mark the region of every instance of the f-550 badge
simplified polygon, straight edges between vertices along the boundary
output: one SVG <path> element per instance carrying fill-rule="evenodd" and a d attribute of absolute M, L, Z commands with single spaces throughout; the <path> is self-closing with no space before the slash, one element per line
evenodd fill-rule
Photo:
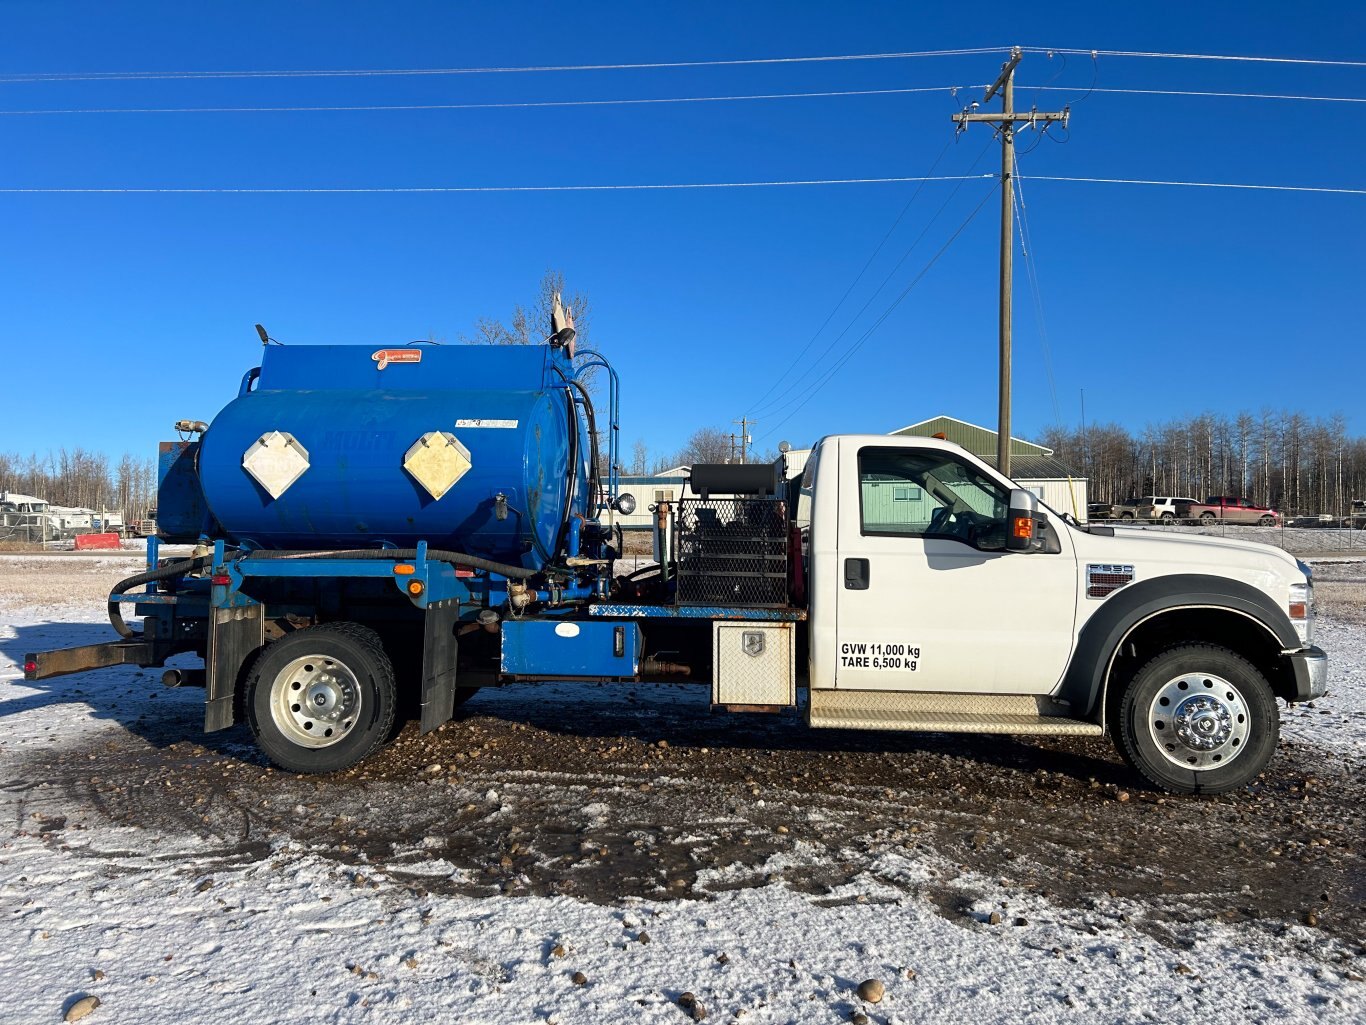
<path fill-rule="evenodd" d="M 1133 581 L 1135 574 L 1134 566 L 1121 564 L 1087 564 L 1087 597 L 1097 599 L 1104 598 L 1115 591 Z"/>
<path fill-rule="evenodd" d="M 756 657 L 764 653 L 766 640 L 765 635 L 762 631 L 745 631 L 742 635 L 742 650 L 749 656 Z"/>

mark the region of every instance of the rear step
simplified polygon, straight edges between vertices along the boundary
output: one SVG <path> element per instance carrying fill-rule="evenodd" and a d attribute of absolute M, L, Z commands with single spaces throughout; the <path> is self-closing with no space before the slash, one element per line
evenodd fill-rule
<path fill-rule="evenodd" d="M 811 727 L 942 732 L 1088 736 L 1102 736 L 1104 731 L 1099 724 L 1066 716 L 1067 707 L 1041 696 L 826 690 L 811 690 L 808 718 Z"/>

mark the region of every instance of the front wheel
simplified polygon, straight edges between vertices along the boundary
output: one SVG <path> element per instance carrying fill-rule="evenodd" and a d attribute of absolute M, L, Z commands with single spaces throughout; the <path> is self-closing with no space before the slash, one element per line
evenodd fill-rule
<path fill-rule="evenodd" d="M 1274 695 L 1264 676 L 1247 660 L 1225 648 L 1209 645 L 1188 645 L 1157 655 L 1133 675 L 1120 700 L 1116 741 L 1122 755 L 1150 781 L 1168 792 L 1217 794 L 1245 786 L 1263 771 L 1275 751 L 1279 733 L 1279 718 Z"/>
<path fill-rule="evenodd" d="M 1260 518 L 1259 523 L 1262 527 L 1273 526 L 1277 523 L 1275 517 L 1269 515 L 1265 515 Z"/>
<path fill-rule="evenodd" d="M 397 710 L 394 671 L 378 637 L 372 630 L 354 623 L 331 623 L 300 630 L 269 645 L 253 667 L 245 697 L 248 722 L 259 747 L 278 767 L 298 773 L 325 773 L 347 768 L 372 753 L 387 738 Z"/>

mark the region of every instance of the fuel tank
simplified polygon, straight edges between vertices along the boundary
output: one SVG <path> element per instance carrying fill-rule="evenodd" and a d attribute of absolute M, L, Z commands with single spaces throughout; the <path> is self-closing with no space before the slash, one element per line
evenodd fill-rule
<path fill-rule="evenodd" d="M 579 408 L 561 373 L 572 373 L 563 351 L 546 346 L 430 346 L 384 349 L 355 346 L 268 346 L 257 377 L 247 374 L 240 394 L 215 417 L 201 437 L 195 470 L 214 534 L 234 543 L 270 549 L 371 547 L 384 543 L 410 548 L 423 539 L 433 546 L 538 569 L 553 557 L 570 516 L 588 512 L 588 434 Z"/>

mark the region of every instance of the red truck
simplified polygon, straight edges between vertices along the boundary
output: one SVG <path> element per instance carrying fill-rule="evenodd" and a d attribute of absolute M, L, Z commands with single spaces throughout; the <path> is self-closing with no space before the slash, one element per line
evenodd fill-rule
<path fill-rule="evenodd" d="M 1190 503 L 1183 509 L 1179 502 L 1176 512 L 1178 519 L 1208 525 L 1218 521 L 1234 524 L 1254 524 L 1264 526 L 1273 526 L 1281 524 L 1281 516 L 1276 510 L 1256 505 L 1245 498 L 1230 496 L 1213 496 L 1200 503 Z"/>

